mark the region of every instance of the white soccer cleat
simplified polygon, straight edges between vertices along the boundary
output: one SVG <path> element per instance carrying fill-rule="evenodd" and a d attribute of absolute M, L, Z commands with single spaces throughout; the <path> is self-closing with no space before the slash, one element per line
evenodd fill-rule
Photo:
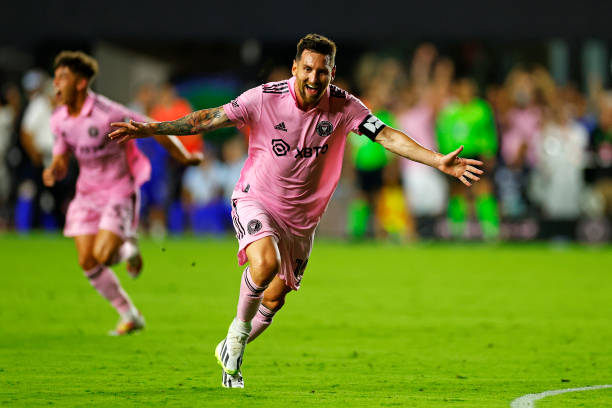
<path fill-rule="evenodd" d="M 234 376 L 228 374 L 224 371 L 223 370 L 222 386 L 226 388 L 244 388 L 244 381 L 240 371 Z"/>
<path fill-rule="evenodd" d="M 242 363 L 244 350 L 246 346 L 248 335 L 233 334 L 231 329 L 227 337 L 218 344 L 215 351 L 215 355 L 224 372 L 232 376 L 234 376 L 240 373 L 240 368 Z"/>

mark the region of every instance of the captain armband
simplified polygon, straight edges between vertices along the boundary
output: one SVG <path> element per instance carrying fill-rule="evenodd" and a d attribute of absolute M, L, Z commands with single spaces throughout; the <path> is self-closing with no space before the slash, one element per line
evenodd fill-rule
<path fill-rule="evenodd" d="M 372 114 L 369 114 L 363 121 L 359 126 L 358 129 L 361 134 L 366 136 L 373 141 L 374 141 L 377 135 L 384 129 L 386 125 L 382 121 Z"/>

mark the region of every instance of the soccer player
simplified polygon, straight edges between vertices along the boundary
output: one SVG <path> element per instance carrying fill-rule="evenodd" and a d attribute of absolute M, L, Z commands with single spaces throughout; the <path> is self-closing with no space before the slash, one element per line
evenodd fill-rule
<path fill-rule="evenodd" d="M 55 136 L 52 162 L 43 172 L 43 183 L 50 187 L 66 176 L 70 154 L 76 157 L 80 170 L 74 199 L 70 203 L 66 217 L 64 235 L 74 238 L 78 255 L 78 262 L 93 287 L 111 303 L 120 315 L 120 322 L 111 335 L 124 335 L 143 328 L 144 319 L 121 286 L 116 276 L 109 266 L 123 260 L 127 261 L 128 273 L 134 277 L 138 276 L 142 267 L 142 259 L 135 243 L 135 237 L 139 208 L 138 189 L 149 177 L 151 168 L 148 160 L 137 148 L 134 141 L 121 145 L 109 142 L 107 135 L 110 131 L 110 123 L 119 120 L 135 119 L 146 122 L 146 117 L 130 111 L 125 107 L 89 90 L 90 85 L 98 70 L 97 60 L 79 51 L 63 51 L 56 57 L 54 67 L 55 71 L 54 86 L 60 107 L 51 116 L 51 129 Z M 189 154 L 174 136 L 158 136 L 157 140 L 177 159 L 186 164 L 198 164 L 202 156 Z"/>
<path fill-rule="evenodd" d="M 185 135 L 230 126 L 249 126 L 250 132 L 248 155 L 232 197 L 232 215 L 239 243 L 238 258 L 240 265 L 250 262 L 242 276 L 236 316 L 225 337 L 216 348 L 215 354 L 223 370 L 222 386 L 241 388 L 244 384 L 240 370 L 246 345 L 269 327 L 275 314 L 281 309 L 289 292 L 298 289 L 310 255 L 315 229 L 339 180 L 347 134 L 352 131 L 364 135 L 394 153 L 431 166 L 458 178 L 468 186 L 482 174 L 479 161 L 459 158 L 460 148 L 445 156 L 423 148 L 402 132 L 387 126 L 377 118 L 356 98 L 331 83 L 336 73 L 335 61 L 336 45 L 322 35 L 309 34 L 299 41 L 290 79 L 260 86 L 247 91 L 234 100 L 220 107 L 198 111 L 172 122 L 146 123 L 128 122 L 111 124 L 117 129 L 108 136 L 123 143 L 135 138 L 163 134 Z"/>

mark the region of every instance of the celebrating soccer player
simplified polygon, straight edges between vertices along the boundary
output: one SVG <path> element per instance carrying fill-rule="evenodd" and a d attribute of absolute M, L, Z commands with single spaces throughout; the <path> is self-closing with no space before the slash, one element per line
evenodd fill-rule
<path fill-rule="evenodd" d="M 231 126 L 250 126 L 248 157 L 232 197 L 233 221 L 239 243 L 238 258 L 240 265 L 250 262 L 242 276 L 236 316 L 229 327 L 226 337 L 216 347 L 215 354 L 223 369 L 222 384 L 226 387 L 244 387 L 241 368 L 245 346 L 269 327 L 275 314 L 283 306 L 286 294 L 298 289 L 310 255 L 315 229 L 338 183 L 347 133 L 356 132 L 380 144 L 393 153 L 429 165 L 457 178 L 469 186 L 471 180 L 478 180 L 483 171 L 473 166 L 482 165 L 480 161 L 459 158 L 460 148 L 444 156 L 422 147 L 402 132 L 387 126 L 372 114 L 357 98 L 331 84 L 336 72 L 335 61 L 336 47 L 334 42 L 321 35 L 309 34 L 299 41 L 290 79 L 260 86 L 249 90 L 224 106 L 195 112 L 175 121 L 154 123 L 123 122 L 111 124 L 118 128 L 109 135 L 123 144 L 134 138 L 165 134 L 186 135 Z"/>
<path fill-rule="evenodd" d="M 109 266 L 126 260 L 128 272 L 133 277 L 139 276 L 142 266 L 142 259 L 135 240 L 139 208 L 138 187 L 148 180 L 151 169 L 149 161 L 137 148 L 134 141 L 123 144 L 109 143 L 107 136 L 110 131 L 110 123 L 119 120 L 136 119 L 144 122 L 148 119 L 89 90 L 89 85 L 97 73 L 98 65 L 96 60 L 81 52 L 63 51 L 56 58 L 54 84 L 60 107 L 51 118 L 51 127 L 55 137 L 52 162 L 43 172 L 44 185 L 51 186 L 66 175 L 70 153 L 76 157 L 80 170 L 76 188 L 77 192 L 68 209 L 64 235 L 74 237 L 78 255 L 78 261 L 86 276 L 99 293 L 108 300 L 120 315 L 120 322 L 111 335 L 123 335 L 144 328 L 144 319 L 121 286 L 116 276 Z M 157 140 L 178 160 L 186 164 L 198 164 L 202 156 L 188 154 L 175 136 L 158 136 Z"/>

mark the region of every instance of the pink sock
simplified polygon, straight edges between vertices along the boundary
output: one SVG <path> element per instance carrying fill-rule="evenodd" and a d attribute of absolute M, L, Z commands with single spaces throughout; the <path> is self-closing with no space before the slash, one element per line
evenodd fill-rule
<path fill-rule="evenodd" d="M 239 299 L 237 309 L 237 318 L 243 322 L 250 322 L 255 316 L 263 298 L 263 292 L 266 288 L 257 286 L 253 281 L 251 277 L 249 268 L 247 266 L 242 276 Z"/>
<path fill-rule="evenodd" d="M 248 342 L 252 341 L 256 338 L 265 330 L 271 325 L 274 316 L 276 312 L 269 309 L 262 304 L 259 307 L 256 315 L 252 321 L 252 328 L 248 338 Z"/>
<path fill-rule="evenodd" d="M 111 269 L 103 265 L 99 265 L 89 270 L 84 272 L 87 277 L 94 288 L 111 303 L 114 308 L 123 316 L 130 312 L 132 310 L 133 306 L 127 294 L 120 285 L 119 280 Z"/>

